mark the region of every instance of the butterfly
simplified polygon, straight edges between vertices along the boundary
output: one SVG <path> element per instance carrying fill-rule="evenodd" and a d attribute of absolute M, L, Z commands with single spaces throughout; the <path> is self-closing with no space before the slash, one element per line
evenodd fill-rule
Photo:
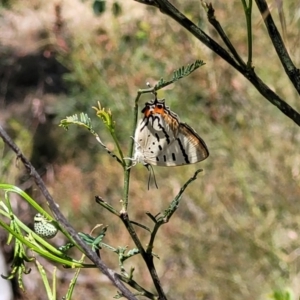
<path fill-rule="evenodd" d="M 150 102 L 145 103 L 145 106 L 141 112 L 145 115 L 139 122 L 135 132 L 135 151 L 133 159 L 133 164 L 142 163 L 147 166 L 150 164 L 160 166 L 179 166 L 199 162 L 207 158 L 209 154 L 206 144 L 203 140 L 189 125 L 180 122 L 178 116 L 165 105 L 165 100 L 156 98 Z"/>

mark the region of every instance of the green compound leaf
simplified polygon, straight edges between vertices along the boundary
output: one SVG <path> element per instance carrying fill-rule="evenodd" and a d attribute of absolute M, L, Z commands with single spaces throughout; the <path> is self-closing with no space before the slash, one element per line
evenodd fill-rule
<path fill-rule="evenodd" d="M 95 237 L 95 238 L 88 234 L 87 234 L 80 232 L 78 234 L 85 243 L 91 246 L 93 251 L 100 250 L 101 248 L 101 243 L 103 239 L 105 236 L 107 230 L 107 226 L 103 228 L 98 236 Z"/>
<path fill-rule="evenodd" d="M 91 120 L 87 114 L 85 113 L 80 113 L 79 116 L 77 114 L 71 115 L 73 116 L 68 116 L 60 122 L 59 126 L 64 128 L 64 129 L 68 130 L 70 125 L 78 125 L 87 128 L 92 134 L 96 135 L 95 131 L 93 129 L 92 125 Z"/>
<path fill-rule="evenodd" d="M 195 62 L 191 64 L 186 66 L 187 67 L 183 66 L 182 67 L 174 71 L 173 74 L 172 80 L 168 81 L 164 81 L 164 80 L 162 77 L 159 81 L 156 85 L 155 84 L 154 90 L 158 90 L 179 80 L 184 77 L 188 76 L 189 75 L 200 67 L 206 64 L 204 62 L 200 60 L 196 60 Z"/>

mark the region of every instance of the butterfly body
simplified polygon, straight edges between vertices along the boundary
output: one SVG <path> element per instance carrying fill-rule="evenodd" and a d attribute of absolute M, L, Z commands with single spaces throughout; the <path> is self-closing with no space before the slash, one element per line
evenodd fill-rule
<path fill-rule="evenodd" d="M 142 163 L 146 165 L 150 164 L 160 166 L 177 166 L 195 163 L 203 160 L 208 157 L 209 153 L 205 143 L 200 137 L 189 125 L 180 122 L 178 116 L 165 105 L 164 100 L 155 99 L 153 102 L 147 102 L 142 112 L 145 116 L 140 120 L 135 133 L 135 140 L 136 144 L 135 153 L 133 160 L 136 163 Z"/>

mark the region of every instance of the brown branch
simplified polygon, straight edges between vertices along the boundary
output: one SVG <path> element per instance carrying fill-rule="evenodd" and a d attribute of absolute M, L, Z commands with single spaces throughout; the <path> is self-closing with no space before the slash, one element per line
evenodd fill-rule
<path fill-rule="evenodd" d="M 156 269 L 153 262 L 153 257 L 152 252 L 147 254 L 139 239 L 137 236 L 136 232 L 134 229 L 127 213 L 123 212 L 120 216 L 121 219 L 128 231 L 131 237 L 139 251 L 142 257 L 146 264 L 151 276 L 154 285 L 156 289 L 159 296 L 158 300 L 167 300 L 166 296 L 164 292 L 158 276 L 157 273 Z"/>
<path fill-rule="evenodd" d="M 300 114 L 292 107 L 288 104 L 282 99 L 274 92 L 258 77 L 253 68 L 242 66 L 238 63 L 236 61 L 229 53 L 197 26 L 180 12 L 167 0 L 134 0 L 138 2 L 160 8 L 161 12 L 169 16 L 179 23 L 183 27 L 186 29 L 210 49 L 221 57 L 238 71 L 253 84 L 260 93 L 262 95 L 271 103 L 276 106 L 279 110 L 292 120 L 300 127 Z M 294 76 L 298 77 L 298 69 L 294 69 Z M 300 86 L 300 79 L 298 79 L 298 83 Z M 221 30 L 219 26 L 219 31 Z"/>
<path fill-rule="evenodd" d="M 114 271 L 108 268 L 98 256 L 92 250 L 78 235 L 74 228 L 73 228 L 62 214 L 56 204 L 46 187 L 43 181 L 40 176 L 30 162 L 24 155 L 17 146 L 8 135 L 1 125 L 0 128 L 0 136 L 7 145 L 17 154 L 17 158 L 21 160 L 28 172 L 33 178 L 36 184 L 39 188 L 44 196 L 54 216 L 57 221 L 61 226 L 84 251 L 86 256 L 99 268 L 121 292 L 124 297 L 131 300 L 138 300 L 124 285 L 119 279 Z"/>
<path fill-rule="evenodd" d="M 168 15 L 190 32 L 198 39 L 210 49 L 220 56 L 226 61 L 237 69 L 241 72 L 242 68 L 236 62 L 230 54 L 222 47 L 203 31 L 184 15 L 174 7 L 171 3 L 166 0 L 134 0 L 140 3 L 145 4 L 152 6 L 158 7 L 162 13 Z"/>
<path fill-rule="evenodd" d="M 131 278 L 129 278 L 119 274 L 116 274 L 117 277 L 124 282 L 125 282 L 132 287 L 138 291 L 139 291 L 141 296 L 144 296 L 150 299 L 157 300 L 157 296 L 146 290 L 142 287 L 135 281 Z"/>
<path fill-rule="evenodd" d="M 207 10 L 207 14 L 208 20 L 210 23 L 216 30 L 221 38 L 232 54 L 233 56 L 239 64 L 241 66 L 244 68 L 248 67 L 246 65 L 246 64 L 239 55 L 229 39 L 225 33 L 222 27 L 216 18 L 214 13 L 215 11 L 211 3 L 206 5 Z"/>
<path fill-rule="evenodd" d="M 300 69 L 296 68 L 290 57 L 288 52 L 283 41 L 279 32 L 274 22 L 270 12 L 267 4 L 265 0 L 255 0 L 258 8 L 262 16 L 272 42 L 274 47 L 287 75 L 297 91 L 300 95 Z"/>

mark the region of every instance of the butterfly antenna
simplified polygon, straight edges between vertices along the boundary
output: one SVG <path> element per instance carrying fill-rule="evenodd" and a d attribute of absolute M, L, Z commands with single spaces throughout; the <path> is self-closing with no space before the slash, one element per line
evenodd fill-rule
<path fill-rule="evenodd" d="M 148 191 L 150 188 L 151 174 L 153 174 L 154 183 L 156 188 L 158 189 L 158 187 L 154 171 L 153 166 L 149 164 L 147 164 L 145 165 L 149 172 L 148 185 Z"/>
<path fill-rule="evenodd" d="M 156 189 L 158 189 L 158 185 L 156 179 L 153 167 L 151 165 L 151 168 L 153 173 L 153 177 Z"/>

